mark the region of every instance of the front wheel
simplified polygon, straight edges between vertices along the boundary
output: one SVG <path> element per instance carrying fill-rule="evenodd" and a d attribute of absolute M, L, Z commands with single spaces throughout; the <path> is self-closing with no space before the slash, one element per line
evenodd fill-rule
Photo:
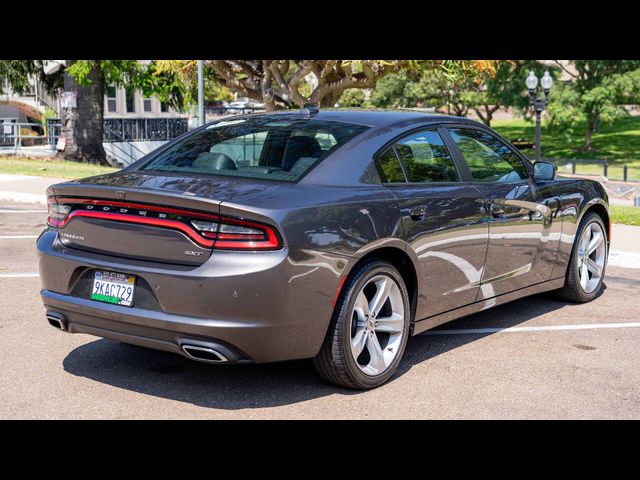
<path fill-rule="evenodd" d="M 564 299 L 577 302 L 588 302 L 597 297 L 601 290 L 606 266 L 608 241 L 604 224 L 600 216 L 592 212 L 587 214 L 583 220 L 576 239 L 567 271 L 565 284 L 563 288 L 558 291 L 559 296 Z"/>
<path fill-rule="evenodd" d="M 342 386 L 357 389 L 368 389 L 376 387 L 384 383 L 393 375 L 404 353 L 409 331 L 410 311 L 407 289 L 401 275 L 394 266 L 387 262 L 379 260 L 371 260 L 357 267 L 345 284 L 338 299 L 327 335 L 319 354 L 314 358 L 313 363 L 317 371 L 326 381 Z"/>

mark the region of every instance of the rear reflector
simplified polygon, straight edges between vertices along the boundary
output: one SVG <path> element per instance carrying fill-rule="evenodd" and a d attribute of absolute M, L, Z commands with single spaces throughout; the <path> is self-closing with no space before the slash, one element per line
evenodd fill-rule
<path fill-rule="evenodd" d="M 230 217 L 173 208 L 116 201 L 70 198 L 55 198 L 49 197 L 49 216 L 47 222 L 50 226 L 61 229 L 74 219 L 79 217 L 148 225 L 179 230 L 197 244 L 206 248 L 230 250 L 276 250 L 283 247 L 280 237 L 274 228 L 263 223 Z"/>

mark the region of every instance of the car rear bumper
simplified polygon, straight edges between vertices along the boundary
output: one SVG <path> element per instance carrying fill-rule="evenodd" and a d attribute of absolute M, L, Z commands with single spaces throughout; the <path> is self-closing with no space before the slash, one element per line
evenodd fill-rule
<path fill-rule="evenodd" d="M 84 333 L 188 356 L 183 347 L 189 345 L 211 348 L 223 354 L 227 361 L 222 363 L 270 362 L 314 357 L 320 349 L 331 317 L 333 296 L 338 286 L 341 270 L 348 263 L 344 257 L 328 257 L 323 253 L 306 251 L 302 261 L 294 261 L 288 251 L 252 253 L 218 252 L 201 267 L 180 267 L 129 260 L 71 249 L 62 245 L 54 231 L 45 231 L 37 241 L 38 263 L 42 287 L 41 296 L 47 313 L 63 318 L 65 330 L 71 333 Z M 133 307 L 115 305 L 91 300 L 89 290 L 93 273 L 97 268 L 136 275 L 139 280 Z"/>

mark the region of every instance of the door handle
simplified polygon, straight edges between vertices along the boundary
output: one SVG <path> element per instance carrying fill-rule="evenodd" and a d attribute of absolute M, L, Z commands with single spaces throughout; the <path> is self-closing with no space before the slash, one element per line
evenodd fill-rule
<path fill-rule="evenodd" d="M 416 207 L 412 209 L 411 209 L 409 213 L 410 216 L 412 220 L 416 221 L 423 220 L 426 215 L 427 211 L 428 210 L 424 207 Z"/>

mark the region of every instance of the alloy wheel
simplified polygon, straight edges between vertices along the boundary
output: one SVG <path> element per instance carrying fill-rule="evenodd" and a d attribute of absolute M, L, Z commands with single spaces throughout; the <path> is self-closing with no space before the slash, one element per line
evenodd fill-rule
<path fill-rule="evenodd" d="M 390 367 L 396 357 L 401 346 L 405 325 L 405 315 L 403 298 L 399 287 L 391 277 L 381 274 L 373 277 L 362 288 L 356 298 L 351 318 L 351 353 L 360 370 L 367 375 L 374 376 L 382 374 Z"/>
<path fill-rule="evenodd" d="M 598 286 L 602 278 L 604 270 L 606 258 L 606 248 L 605 235 L 603 230 L 599 223 L 593 222 L 586 226 L 582 234 L 578 247 L 578 269 L 581 289 L 586 293 L 592 293 Z"/>

